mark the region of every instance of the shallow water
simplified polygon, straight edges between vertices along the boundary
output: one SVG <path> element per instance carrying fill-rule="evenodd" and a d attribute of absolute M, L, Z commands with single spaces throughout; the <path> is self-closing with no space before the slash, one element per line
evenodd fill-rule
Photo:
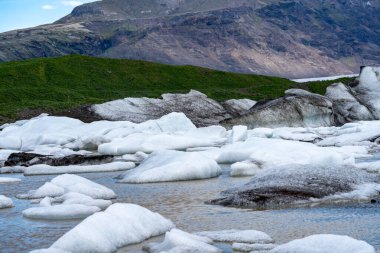
<path fill-rule="evenodd" d="M 364 240 L 373 245 L 380 253 L 380 204 L 354 204 L 278 210 L 255 211 L 206 205 L 204 201 L 217 197 L 222 190 L 241 185 L 247 182 L 250 178 L 232 178 L 228 176 L 228 167 L 225 165 L 223 174 L 218 178 L 206 180 L 166 183 L 148 184 L 118 184 L 114 178 L 121 172 L 109 173 L 81 174 L 85 177 L 113 189 L 119 195 L 115 202 L 125 202 L 138 204 L 157 212 L 170 219 L 182 230 L 191 232 L 205 230 L 233 229 L 254 229 L 266 232 L 270 235 L 279 243 L 317 233 L 328 233 L 349 235 L 355 238 Z M 19 200 L 14 196 L 36 188 L 56 176 L 42 176 L 24 177 L 20 175 L 14 175 L 24 181 L 17 183 L 0 185 L 0 193 L 13 198 L 15 208 L 0 210 L 0 252 L 28 252 L 29 250 L 49 247 L 58 238 L 81 221 L 80 220 L 62 221 L 55 221 L 49 222 L 25 219 L 21 216 L 21 211 L 33 205 L 27 200 Z M 141 252 L 141 246 L 147 242 L 142 244 L 129 246 L 117 252 Z M 226 252 L 231 252 L 228 246 L 225 246 Z M 149 241 L 161 240 L 163 238 L 155 238 Z"/>

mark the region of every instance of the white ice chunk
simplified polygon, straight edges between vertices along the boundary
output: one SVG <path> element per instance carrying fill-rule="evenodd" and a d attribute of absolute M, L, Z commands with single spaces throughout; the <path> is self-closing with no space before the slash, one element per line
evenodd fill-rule
<path fill-rule="evenodd" d="M 87 217 L 101 210 L 101 209 L 95 206 L 89 206 L 78 204 L 70 204 L 65 205 L 60 205 L 46 206 L 34 207 L 27 209 L 22 212 L 23 216 L 28 218 L 35 219 L 57 220 L 72 219 L 79 219 Z"/>
<path fill-rule="evenodd" d="M 230 142 L 232 142 L 245 141 L 247 138 L 247 132 L 248 134 L 247 128 L 248 130 L 247 126 L 243 126 L 239 125 L 240 126 L 234 126 L 232 129 L 230 140 Z"/>
<path fill-rule="evenodd" d="M 31 251 L 28 253 L 72 253 L 70 252 L 58 249 L 48 248 L 50 249 L 40 249 Z"/>
<path fill-rule="evenodd" d="M 111 199 L 117 197 L 113 190 L 82 177 L 75 175 L 69 174 L 65 174 L 55 177 L 51 182 L 51 183 L 64 188 L 66 192 L 75 192 L 83 194 L 91 197 L 95 199 Z"/>
<path fill-rule="evenodd" d="M 0 209 L 7 208 L 9 208 L 13 207 L 13 203 L 12 199 L 9 198 L 3 195 L 0 195 Z"/>
<path fill-rule="evenodd" d="M 136 168 L 126 172 L 122 175 L 122 179 L 118 182 L 127 183 L 146 183 L 170 181 L 195 180 L 215 177 L 221 174 L 221 169 L 215 161 L 200 154 L 193 152 L 188 153 L 177 151 L 158 151 L 153 153 Z"/>
<path fill-rule="evenodd" d="M 230 175 L 234 177 L 252 176 L 256 174 L 261 170 L 259 166 L 259 165 L 254 162 L 250 161 L 244 161 L 242 162 L 238 162 L 231 165 L 231 170 Z"/>
<path fill-rule="evenodd" d="M 44 164 L 34 165 L 27 168 L 24 173 L 26 175 L 46 175 L 53 174 L 76 173 L 84 173 L 103 172 L 107 172 L 127 170 L 134 168 L 135 164 L 132 162 L 112 162 L 112 163 L 93 165 L 80 165 L 58 166 L 52 166 Z"/>
<path fill-rule="evenodd" d="M 172 252 L 194 252 L 215 253 L 220 253 L 223 251 L 209 244 L 213 243 L 209 238 L 191 234 L 177 229 L 172 229 L 171 231 L 166 233 L 164 241 L 161 243 L 151 243 L 146 249 L 149 253 Z"/>
<path fill-rule="evenodd" d="M 197 232 L 196 235 L 203 236 L 211 239 L 215 241 L 224 242 L 249 243 L 251 244 L 258 243 L 272 243 L 273 239 L 267 234 L 263 232 L 254 230 L 236 230 L 232 229 L 232 230 L 210 231 Z"/>
<path fill-rule="evenodd" d="M 115 139 L 111 142 L 100 145 L 98 149 L 99 153 L 110 155 L 116 155 L 133 154 L 139 151 L 147 153 L 151 153 L 158 150 L 184 150 L 195 147 L 206 147 L 219 146 L 225 143 L 227 132 L 223 127 L 217 126 L 210 126 L 212 127 L 200 128 L 185 132 L 169 133 L 155 134 L 141 133 L 131 134 L 124 138 Z"/>
<path fill-rule="evenodd" d="M 329 252 L 334 253 L 375 253 L 375 248 L 363 241 L 357 240 L 347 236 L 337 235 L 322 234 L 320 235 L 314 235 L 306 237 L 302 239 L 298 239 L 285 244 L 278 246 L 270 252 L 277 253 L 325 253 Z"/>
<path fill-rule="evenodd" d="M 80 204 L 90 206 L 96 206 L 103 210 L 104 209 L 105 209 L 112 204 L 112 200 L 94 199 L 92 198 L 83 194 L 82 194 L 75 192 L 70 192 L 65 194 L 61 197 L 58 198 L 64 201 L 61 203 L 65 205 L 70 204 Z"/>
<path fill-rule="evenodd" d="M 257 243 L 253 244 L 245 243 L 233 243 L 232 246 L 233 250 L 241 252 L 259 252 L 272 250 L 275 246 L 275 245 L 270 243 L 268 244 Z"/>
<path fill-rule="evenodd" d="M 31 190 L 26 194 L 22 194 L 18 195 L 19 198 L 23 198 L 34 199 L 49 197 L 55 197 L 63 195 L 65 193 L 65 189 L 62 187 L 57 185 L 50 182 L 46 182 L 45 184 L 40 187 L 36 190 Z"/>
<path fill-rule="evenodd" d="M 95 199 L 111 199 L 116 197 L 116 194 L 110 189 L 106 187 L 79 176 L 70 174 L 65 174 L 56 177 L 42 186 L 36 190 L 31 190 L 26 194 L 22 194 L 17 197 L 23 198 L 27 198 L 32 199 L 48 197 L 56 197 L 61 196 L 65 193 L 71 192 L 75 192 L 83 194 Z"/>
<path fill-rule="evenodd" d="M 369 172 L 380 173 L 380 161 L 376 161 L 372 162 L 361 162 L 356 164 L 356 167 L 363 169 Z"/>
<path fill-rule="evenodd" d="M 5 183 L 12 183 L 19 182 L 22 180 L 18 178 L 1 177 L 0 177 L 0 184 Z"/>
<path fill-rule="evenodd" d="M 107 253 L 116 251 L 117 249 L 130 244 L 135 244 L 143 241 L 151 237 L 160 235 L 168 231 L 174 227 L 173 223 L 160 215 L 140 206 L 131 204 L 122 204 L 118 203 L 111 206 L 103 212 L 96 213 L 83 221 L 56 241 L 51 247 L 53 249 L 59 249 L 74 253 L 81 253 L 85 252 L 98 253 Z"/>
<path fill-rule="evenodd" d="M 41 207 L 48 207 L 52 205 L 51 200 L 51 198 L 50 197 L 46 197 L 42 199 L 39 204 L 40 204 Z"/>

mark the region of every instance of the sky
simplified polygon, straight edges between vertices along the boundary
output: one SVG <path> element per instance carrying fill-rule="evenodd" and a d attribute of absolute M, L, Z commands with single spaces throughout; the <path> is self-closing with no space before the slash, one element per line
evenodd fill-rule
<path fill-rule="evenodd" d="M 70 13 L 74 7 L 84 3 L 92 2 L 95 0 L 0 0 L 0 32 L 3 32 L 22 28 L 26 28 L 53 22 Z"/>

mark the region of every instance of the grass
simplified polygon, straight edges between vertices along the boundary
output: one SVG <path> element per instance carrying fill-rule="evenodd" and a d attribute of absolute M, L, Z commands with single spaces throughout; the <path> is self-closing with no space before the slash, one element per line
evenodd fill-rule
<path fill-rule="evenodd" d="M 233 98 L 248 98 L 256 100 L 281 97 L 286 89 L 300 86 L 287 79 L 267 76 L 230 73 L 190 66 L 174 66 L 142 61 L 109 59 L 75 55 L 56 58 L 44 58 L 13 62 L 0 63 L 0 114 L 2 121 L 16 119 L 19 112 L 25 109 L 42 109 L 50 111 L 59 111 L 71 108 L 76 106 L 103 102 L 126 97 L 159 97 L 162 93 L 173 92 L 187 92 L 191 89 L 199 90 L 214 99 L 221 101 Z M 322 92 L 328 82 L 324 83 L 319 87 L 317 82 L 311 85 L 311 91 Z"/>

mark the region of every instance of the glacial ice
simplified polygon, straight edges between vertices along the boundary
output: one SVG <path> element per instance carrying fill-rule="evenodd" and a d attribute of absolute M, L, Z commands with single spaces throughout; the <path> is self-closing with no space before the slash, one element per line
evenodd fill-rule
<path fill-rule="evenodd" d="M 251 252 L 255 253 L 260 252 L 265 252 L 273 249 L 275 246 L 274 244 L 270 243 L 262 244 L 264 243 L 256 243 L 252 244 L 248 243 L 234 243 L 233 242 L 232 247 L 234 251 L 243 252 Z"/>
<path fill-rule="evenodd" d="M 19 182 L 22 180 L 18 178 L 1 177 L 0 177 L 0 184 L 7 183 L 12 183 Z"/>
<path fill-rule="evenodd" d="M 253 244 L 256 243 L 264 243 L 264 244 L 273 242 L 273 239 L 267 234 L 263 232 L 255 230 L 236 230 L 232 229 L 232 230 L 210 231 L 197 232 L 196 235 L 205 237 L 209 238 L 214 241 L 223 242 L 247 243 Z"/>
<path fill-rule="evenodd" d="M 291 141 L 279 139 L 251 137 L 246 142 L 239 142 L 223 146 L 219 149 L 216 149 L 199 152 L 204 155 L 216 160 L 219 163 L 235 163 L 245 161 L 250 161 L 256 163 L 261 168 L 268 168 L 279 165 L 292 164 L 304 164 L 333 165 L 352 164 L 354 163 L 353 158 L 362 156 L 363 154 L 367 154 L 367 149 L 363 147 L 346 147 L 342 148 L 332 147 L 320 147 L 311 143 L 295 141 Z"/>
<path fill-rule="evenodd" d="M 324 234 L 319 235 L 314 235 L 310 236 L 300 239 L 294 240 L 288 243 L 278 246 L 269 252 L 273 253 L 325 253 L 329 252 L 338 253 L 375 253 L 375 249 L 370 245 L 363 241 L 357 240 L 347 236 Z"/>
<path fill-rule="evenodd" d="M 244 161 L 242 162 L 238 162 L 231 165 L 231 170 L 230 174 L 233 178 L 234 177 L 252 176 L 258 173 L 261 169 L 260 169 L 259 165 L 251 161 Z"/>
<path fill-rule="evenodd" d="M 35 165 L 29 167 L 24 171 L 24 175 L 51 175 L 55 174 L 74 173 L 84 173 L 103 172 L 107 172 L 127 170 L 134 168 L 136 165 L 132 162 L 113 162 L 111 163 L 95 165 L 80 165 L 58 166 L 52 166 L 43 164 Z"/>
<path fill-rule="evenodd" d="M 221 169 L 215 161 L 200 154 L 195 152 L 165 151 L 156 151 L 146 158 L 139 166 L 134 169 L 127 171 L 121 176 L 121 180 L 118 182 L 127 183 L 146 183 L 170 181 L 195 180 L 215 177 L 221 174 Z"/>
<path fill-rule="evenodd" d="M 83 194 L 95 199 L 111 199 L 116 197 L 116 194 L 110 189 L 106 187 L 99 184 L 93 182 L 85 178 L 75 175 L 68 174 L 64 174 L 56 177 L 42 186 L 36 190 L 31 190 L 26 194 L 22 194 L 18 196 L 21 198 L 27 198 L 32 199 L 48 197 L 56 197 L 61 196 L 65 193 L 70 192 L 75 192 Z"/>
<path fill-rule="evenodd" d="M 74 253 L 92 252 L 93 253 L 106 253 L 113 252 L 124 246 L 141 242 L 151 237 L 165 233 L 174 227 L 173 223 L 160 215 L 140 206 L 132 204 L 122 204 L 118 203 L 110 206 L 105 211 L 96 213 L 87 218 L 65 234 L 50 246 L 51 249 L 62 250 Z"/>
<path fill-rule="evenodd" d="M 205 147 L 220 146 L 226 142 L 226 131 L 223 127 L 217 126 L 210 126 L 212 127 L 199 128 L 184 132 L 155 134 L 141 133 L 131 134 L 124 138 L 118 138 L 108 143 L 100 145 L 98 149 L 99 153 L 109 155 L 116 155 L 133 154 L 140 151 L 147 153 L 151 153 L 155 151 L 164 149 L 167 150 L 185 150 L 194 147 Z"/>
<path fill-rule="evenodd" d="M 223 192 L 223 197 L 210 201 L 210 203 L 223 205 L 247 208 L 274 208 L 304 205 L 310 205 L 318 203 L 344 202 L 356 200 L 367 201 L 379 194 L 380 186 L 378 176 L 364 171 L 352 166 L 333 166 L 299 165 L 289 164 L 264 170 L 252 177 L 250 182 L 240 187 L 234 188 Z"/>
<path fill-rule="evenodd" d="M 178 229 L 173 229 L 169 232 L 166 232 L 164 240 L 162 243 L 152 243 L 143 248 L 150 253 L 173 252 L 193 252 L 216 253 L 220 253 L 223 251 L 211 245 L 213 241 L 209 238 L 192 234 L 182 231 Z"/>
<path fill-rule="evenodd" d="M 101 210 L 101 209 L 95 206 L 91 206 L 79 204 L 63 204 L 65 205 L 60 205 L 44 206 L 28 208 L 22 212 L 23 216 L 27 218 L 36 219 L 54 220 L 73 219 L 81 219 L 89 216 Z"/>
<path fill-rule="evenodd" d="M 9 198 L 3 195 L 0 195 L 0 209 L 8 208 L 13 207 L 13 203 L 12 199 Z"/>

